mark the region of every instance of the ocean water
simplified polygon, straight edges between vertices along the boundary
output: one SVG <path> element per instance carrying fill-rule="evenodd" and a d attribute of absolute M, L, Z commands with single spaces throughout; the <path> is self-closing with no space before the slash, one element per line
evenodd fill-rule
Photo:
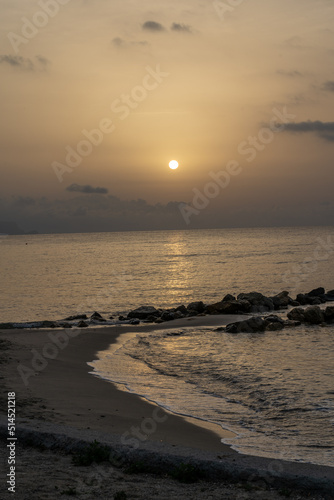
<path fill-rule="evenodd" d="M 233 335 L 210 328 L 187 328 L 154 332 L 146 335 L 136 334 L 128 335 L 120 345 L 112 345 L 108 350 L 98 353 L 98 359 L 91 363 L 95 375 L 115 382 L 119 388 L 142 396 L 176 413 L 216 423 L 236 433 L 236 437 L 223 441 L 240 452 L 260 456 L 334 466 L 334 326 L 326 327 L 302 326 L 294 329 L 256 334 L 244 334 Z"/>
<path fill-rule="evenodd" d="M 171 307 L 196 300 L 211 302 L 223 299 L 224 294 L 257 291 L 270 295 L 288 289 L 292 296 L 319 286 L 334 290 L 334 227 L 317 228 L 276 228 L 83 234 L 12 236 L 0 238 L 1 281 L 0 322 L 18 322 L 59 319 L 79 312 L 90 314 L 96 310 L 106 316 L 123 313 L 141 305 Z M 175 412 L 215 422 L 235 432 L 237 437 L 226 441 L 243 453 L 330 465 L 334 466 L 334 361 L 334 327 L 303 327 L 277 332 L 231 335 L 208 328 L 187 328 L 126 336 L 121 344 L 99 354 L 99 360 L 94 361 L 95 374 L 116 382 L 122 389 L 139 394 Z"/>
<path fill-rule="evenodd" d="M 255 290 L 269 295 L 287 289 L 292 295 L 321 285 L 328 289 L 334 289 L 333 257 L 334 253 L 334 227 L 319 228 L 279 228 L 138 232 L 17 236 L 0 237 L 0 322 L 18 322 L 44 320 L 57 320 L 76 313 L 90 314 L 96 310 L 105 315 L 123 313 L 144 304 L 165 307 L 171 307 L 196 300 L 211 302 L 220 300 L 228 293 L 237 293 Z"/>

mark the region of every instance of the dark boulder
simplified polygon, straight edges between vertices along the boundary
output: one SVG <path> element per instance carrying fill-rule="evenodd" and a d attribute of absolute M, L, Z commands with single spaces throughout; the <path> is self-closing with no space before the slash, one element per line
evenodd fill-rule
<path fill-rule="evenodd" d="M 314 289 L 307 293 L 308 296 L 311 297 L 319 297 L 324 295 L 325 293 L 325 289 L 321 287 Z"/>
<path fill-rule="evenodd" d="M 107 319 L 103 318 L 101 314 L 95 311 L 91 316 L 91 319 L 96 321 L 105 322 L 106 320 Z"/>
<path fill-rule="evenodd" d="M 299 305 L 308 305 L 309 303 L 310 298 L 307 295 L 303 294 L 298 294 L 296 298 L 296 303 L 297 301 Z"/>
<path fill-rule="evenodd" d="M 284 327 L 284 320 L 281 318 L 275 315 L 271 315 L 264 318 L 266 325 L 265 329 L 271 331 L 275 331 L 282 330 Z"/>
<path fill-rule="evenodd" d="M 265 321 L 260 317 L 252 317 L 248 319 L 240 322 L 228 324 L 226 327 L 226 333 L 239 333 L 243 332 L 250 333 L 261 332 L 265 331 L 267 325 Z"/>
<path fill-rule="evenodd" d="M 188 311 L 187 312 L 187 308 L 183 305 L 181 305 L 177 307 L 176 310 L 177 311 L 181 312 L 184 315 L 186 315 Z"/>
<path fill-rule="evenodd" d="M 272 301 L 276 310 L 286 308 L 293 302 L 291 298 L 288 291 L 282 291 L 282 292 L 270 298 Z"/>
<path fill-rule="evenodd" d="M 187 310 L 190 311 L 194 311 L 197 313 L 203 313 L 205 309 L 205 306 L 203 302 L 201 301 L 195 301 L 197 302 L 193 302 L 189 304 L 188 303 Z"/>
<path fill-rule="evenodd" d="M 65 321 L 81 320 L 85 320 L 88 319 L 86 314 L 78 314 L 80 315 L 76 315 L 70 316 L 66 318 L 65 317 Z"/>
<path fill-rule="evenodd" d="M 227 294 L 222 300 L 222 302 L 233 301 L 237 299 L 232 295 L 230 294 Z"/>
<path fill-rule="evenodd" d="M 173 318 L 176 319 L 181 319 L 185 317 L 185 313 L 184 315 L 181 311 L 177 310 L 173 313 Z"/>
<path fill-rule="evenodd" d="M 219 302 L 212 304 L 208 304 L 205 309 L 205 312 L 210 315 L 224 314 L 223 313 L 223 302 Z"/>
<path fill-rule="evenodd" d="M 314 324 L 320 324 L 324 322 L 324 314 L 320 308 L 319 306 L 310 306 L 305 309 L 304 314 L 304 319 L 307 323 Z"/>
<path fill-rule="evenodd" d="M 238 314 L 249 313 L 251 310 L 251 305 L 248 301 L 244 300 L 236 300 L 234 299 L 229 301 L 224 301 L 218 302 L 214 304 L 210 304 L 206 306 L 205 311 L 208 314 L 214 315 L 215 314 Z"/>
<path fill-rule="evenodd" d="M 85 321 L 80 321 L 78 325 L 79 328 L 85 328 L 89 326 Z"/>
<path fill-rule="evenodd" d="M 150 316 L 157 316 L 155 317 L 161 316 L 159 312 L 155 307 L 151 306 L 142 306 L 130 312 L 129 312 L 127 316 L 130 320 L 132 318 L 143 319 L 143 320 Z"/>
<path fill-rule="evenodd" d="M 166 311 L 164 311 L 161 316 L 161 320 L 164 322 L 166 321 L 170 321 L 174 319 L 174 317 L 173 313 Z"/>
<path fill-rule="evenodd" d="M 260 293 L 256 292 L 251 292 L 249 293 L 242 293 L 237 296 L 238 301 L 239 300 L 244 300 L 248 301 L 251 305 L 251 311 L 254 312 L 262 312 L 269 311 L 274 309 L 274 305 L 273 301 L 269 298 Z"/>
<path fill-rule="evenodd" d="M 266 325 L 266 330 L 272 331 L 276 331 L 283 330 L 284 328 L 284 323 L 276 322 L 271 322 Z"/>
<path fill-rule="evenodd" d="M 334 306 L 327 306 L 324 312 L 324 318 L 327 323 L 333 323 L 334 321 Z"/>
<path fill-rule="evenodd" d="M 288 312 L 287 316 L 289 320 L 301 322 L 304 322 L 305 320 L 304 313 L 304 309 L 299 307 L 297 307 Z"/>

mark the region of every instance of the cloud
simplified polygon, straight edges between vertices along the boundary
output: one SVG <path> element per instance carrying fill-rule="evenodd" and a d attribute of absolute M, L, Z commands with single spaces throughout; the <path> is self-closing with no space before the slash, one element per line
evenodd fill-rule
<path fill-rule="evenodd" d="M 21 56 L 5 55 L 0 55 L 0 64 L 4 64 L 20 70 L 27 71 L 36 71 L 45 70 L 50 62 L 44 57 L 39 55 L 35 57 L 35 61 L 28 58 L 25 58 Z"/>
<path fill-rule="evenodd" d="M 165 29 L 162 24 L 159 23 L 154 21 L 146 21 L 142 26 L 143 29 L 149 31 L 156 32 L 160 32 L 165 31 Z"/>
<path fill-rule="evenodd" d="M 176 23 L 173 23 L 171 27 L 172 32 L 173 31 L 180 32 L 192 33 L 193 32 L 191 27 L 188 25 Z"/>
<path fill-rule="evenodd" d="M 314 133 L 323 139 L 329 142 L 334 142 L 334 122 L 311 121 L 309 120 L 304 122 L 294 123 L 289 123 L 285 125 L 285 131 L 296 133 Z"/>
<path fill-rule="evenodd" d="M 277 70 L 277 74 L 281 75 L 282 76 L 291 77 L 293 78 L 298 77 L 302 77 L 303 75 L 302 73 L 296 70 L 286 71 L 288 70 Z"/>
<path fill-rule="evenodd" d="M 324 83 L 322 88 L 327 91 L 332 92 L 334 92 L 334 81 L 328 81 Z"/>
<path fill-rule="evenodd" d="M 120 48 L 126 48 L 130 46 L 144 46 L 149 45 L 147 41 L 143 40 L 144 41 L 127 41 L 119 37 L 115 37 L 112 41 L 112 43 L 115 47 Z"/>
<path fill-rule="evenodd" d="M 99 194 L 107 194 L 109 189 L 98 187 L 95 188 L 89 185 L 84 185 L 72 184 L 66 188 L 67 191 L 72 192 L 78 192 L 86 194 L 94 194 L 92 193 Z"/>
<path fill-rule="evenodd" d="M 89 196 L 81 191 L 74 196 L 64 199 L 51 200 L 44 197 L 33 199 L 13 197 L 3 202 L 3 208 L 0 203 L 0 220 L 16 220 L 26 230 L 35 229 L 40 232 L 83 232 L 137 230 L 166 229 L 183 229 L 185 224 L 179 210 L 179 202 L 160 203 L 152 204 L 143 199 L 130 200 L 122 199 L 110 194 L 103 196 L 95 192 Z M 26 200 L 29 206 L 21 201 Z M 9 230 L 2 229 L 3 233 Z"/>

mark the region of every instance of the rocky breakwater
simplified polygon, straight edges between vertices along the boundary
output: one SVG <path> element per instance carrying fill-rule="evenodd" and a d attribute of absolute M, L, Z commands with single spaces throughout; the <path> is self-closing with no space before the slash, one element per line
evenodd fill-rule
<path fill-rule="evenodd" d="M 251 317 L 245 320 L 229 324 L 225 327 L 218 328 L 217 331 L 225 331 L 232 334 L 244 332 L 247 333 L 257 333 L 267 331 L 278 331 L 288 327 L 289 328 L 299 326 L 302 324 L 311 325 L 319 325 L 326 326 L 330 324 L 334 324 L 334 306 L 328 306 L 324 309 L 321 309 L 317 304 L 306 308 L 297 307 L 288 312 L 286 320 L 275 315 L 270 315 L 263 317 L 259 316 Z"/>
<path fill-rule="evenodd" d="M 166 309 L 147 305 L 139 307 L 131 311 L 125 316 L 104 318 L 99 312 L 95 312 L 89 316 L 85 314 L 79 314 L 57 321 L 42 321 L 26 323 L 0 323 L 0 328 L 4 329 L 23 328 L 66 328 L 77 327 L 84 328 L 90 326 L 104 325 L 127 324 L 137 325 L 141 322 L 150 323 L 161 323 L 184 318 L 196 316 L 229 314 L 227 315 L 245 315 L 265 313 L 287 309 L 293 307 L 298 310 L 292 313 L 291 321 L 298 321 L 307 322 L 300 311 L 300 306 L 318 306 L 330 301 L 334 301 L 334 289 L 326 293 L 324 288 L 319 287 L 305 294 L 300 294 L 294 299 L 290 296 L 288 291 L 283 291 L 273 296 L 266 296 L 258 292 L 241 293 L 236 296 L 228 294 L 220 301 L 206 305 L 203 301 L 195 301 L 188 304 Z M 277 325 L 267 325 L 266 329 L 280 329 Z M 324 312 L 324 322 L 327 322 L 328 313 Z M 313 313 L 319 323 L 320 314 Z M 311 313 L 307 312 L 306 319 Z"/>
<path fill-rule="evenodd" d="M 150 306 L 142 306 L 129 312 L 126 318 L 121 319 L 133 320 L 136 319 L 140 321 L 160 323 L 177 319 L 201 315 L 240 314 L 245 314 L 267 312 L 288 308 L 290 306 L 297 306 L 301 305 L 289 296 L 289 292 L 284 291 L 274 296 L 268 297 L 258 292 L 241 293 L 236 297 L 230 294 L 226 295 L 221 301 L 210 304 L 206 304 L 202 301 L 198 301 L 192 302 L 186 306 L 182 305 L 175 308 L 163 309 Z"/>

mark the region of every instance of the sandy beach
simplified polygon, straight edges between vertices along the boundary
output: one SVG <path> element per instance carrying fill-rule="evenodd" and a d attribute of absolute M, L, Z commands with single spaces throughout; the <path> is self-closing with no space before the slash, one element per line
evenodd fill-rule
<path fill-rule="evenodd" d="M 130 331 L 137 332 L 166 329 L 166 324 L 161 326 L 153 325 L 128 326 L 62 330 L 0 330 L 2 379 L 1 406 L 1 437 L 7 439 L 7 393 L 16 393 L 16 435 L 18 439 L 16 451 L 17 468 L 15 498 L 58 498 L 75 494 L 80 498 L 117 498 L 117 493 L 124 492 L 123 498 L 184 498 L 275 499 L 290 494 L 290 498 L 334 498 L 334 468 L 240 455 L 220 441 L 231 434 L 219 426 L 181 417 L 170 413 L 139 397 L 119 390 L 111 383 L 90 374 L 91 369 L 87 363 L 96 359 L 96 353 L 116 342 L 120 335 Z M 70 455 L 87 446 L 95 440 L 109 447 L 111 460 L 98 465 L 94 463 L 88 467 L 73 466 Z M 186 486 L 169 475 L 184 463 L 199 475 L 200 481 Z M 216 316 L 191 319 L 193 325 L 223 325 L 232 318 Z M 127 474 L 126 469 L 137 463 L 146 464 L 139 475 Z M 169 328 L 189 325 L 189 320 L 180 320 L 168 323 Z M 3 445 L 1 461 L 8 470 L 6 458 L 7 449 Z M 7 489 L 4 481 L 1 487 L 3 492 Z"/>

